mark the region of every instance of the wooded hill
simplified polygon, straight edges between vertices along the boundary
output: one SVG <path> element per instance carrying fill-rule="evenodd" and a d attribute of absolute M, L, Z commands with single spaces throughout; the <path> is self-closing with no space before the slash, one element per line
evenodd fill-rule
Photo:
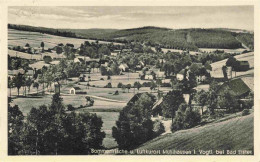
<path fill-rule="evenodd" d="M 8 24 L 8 28 L 11 29 L 22 30 L 27 31 L 38 32 L 55 35 L 68 37 L 81 38 L 109 41 L 122 43 L 135 41 L 143 43 L 147 43 L 152 46 L 156 46 L 158 45 L 165 48 L 183 49 L 196 51 L 199 48 L 217 48 L 234 49 L 242 47 L 242 43 L 251 49 L 255 48 L 254 47 L 254 34 L 249 33 L 245 33 L 233 32 L 227 29 L 179 29 L 175 30 L 167 28 L 162 28 L 149 26 L 145 27 L 119 30 L 115 29 L 57 29 L 38 27 L 29 26 L 21 25 Z"/>

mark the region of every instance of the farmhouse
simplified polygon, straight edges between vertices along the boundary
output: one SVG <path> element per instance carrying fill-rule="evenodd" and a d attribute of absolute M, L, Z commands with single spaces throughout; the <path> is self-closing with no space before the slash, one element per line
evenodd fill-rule
<path fill-rule="evenodd" d="M 73 95 L 78 94 L 86 94 L 86 91 L 83 90 L 79 87 L 73 86 L 75 87 L 73 87 L 69 90 L 69 94 L 75 94 Z"/>
<path fill-rule="evenodd" d="M 220 97 L 225 89 L 226 90 L 227 90 L 232 94 L 238 98 L 243 98 L 247 96 L 251 90 L 244 81 L 240 78 L 236 79 L 234 79 L 223 83 L 217 92 Z"/>
<path fill-rule="evenodd" d="M 127 64 L 120 64 L 119 68 L 122 72 L 126 72 L 129 71 L 129 68 Z"/>

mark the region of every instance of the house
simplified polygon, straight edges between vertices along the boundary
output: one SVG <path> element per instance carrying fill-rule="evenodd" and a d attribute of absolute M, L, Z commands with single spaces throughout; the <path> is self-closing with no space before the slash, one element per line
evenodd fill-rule
<path fill-rule="evenodd" d="M 179 73 L 178 72 L 176 76 L 177 80 L 182 81 L 184 78 L 185 72 L 186 74 L 186 69 L 182 69 Z"/>
<path fill-rule="evenodd" d="M 117 57 L 118 53 L 114 52 L 111 52 L 111 56 L 116 57 Z"/>
<path fill-rule="evenodd" d="M 131 49 L 123 49 L 122 52 L 131 52 L 133 50 Z"/>
<path fill-rule="evenodd" d="M 153 80 L 154 78 L 155 77 L 151 74 L 146 74 L 144 77 L 145 80 Z"/>
<path fill-rule="evenodd" d="M 198 83 L 203 82 L 206 80 L 206 76 L 204 75 L 198 75 L 200 76 L 196 76 L 196 80 Z"/>
<path fill-rule="evenodd" d="M 225 82 L 222 84 L 217 92 L 217 93 L 220 97 L 224 91 L 227 90 L 236 97 L 239 98 L 243 98 L 248 95 L 251 90 L 247 85 L 241 78 L 237 78 L 237 79 L 230 80 L 226 82 Z"/>
<path fill-rule="evenodd" d="M 86 94 L 86 91 L 83 90 L 79 87 L 73 86 L 75 87 L 73 87 L 69 90 L 69 94 L 75 94 L 73 95 L 78 94 Z"/>
<path fill-rule="evenodd" d="M 164 79 L 165 77 L 165 72 L 163 71 L 157 71 L 159 72 L 155 73 L 156 74 L 156 78 L 160 79 Z"/>
<path fill-rule="evenodd" d="M 127 64 L 120 64 L 119 68 L 122 72 L 126 72 L 129 71 L 129 68 Z"/>

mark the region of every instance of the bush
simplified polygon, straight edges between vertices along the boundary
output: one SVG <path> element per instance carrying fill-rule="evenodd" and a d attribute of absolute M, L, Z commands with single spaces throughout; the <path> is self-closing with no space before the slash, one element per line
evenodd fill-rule
<path fill-rule="evenodd" d="M 103 87 L 105 88 L 112 88 L 112 84 L 110 82 L 105 86 Z"/>
<path fill-rule="evenodd" d="M 100 78 L 100 80 L 104 80 L 104 78 Z"/>
<path fill-rule="evenodd" d="M 165 128 L 162 122 L 157 119 L 156 121 L 155 119 L 153 126 L 154 136 L 156 137 L 165 132 Z"/>
<path fill-rule="evenodd" d="M 242 116 L 249 115 L 249 109 L 244 109 L 242 112 Z"/>
<path fill-rule="evenodd" d="M 117 89 L 113 95 L 119 95 L 119 93 Z"/>
<path fill-rule="evenodd" d="M 72 111 L 76 109 L 70 104 L 68 106 L 67 104 L 67 109 L 68 111 Z"/>
<path fill-rule="evenodd" d="M 52 60 L 53 59 L 49 56 L 44 56 L 43 59 L 46 64 L 49 64 Z"/>

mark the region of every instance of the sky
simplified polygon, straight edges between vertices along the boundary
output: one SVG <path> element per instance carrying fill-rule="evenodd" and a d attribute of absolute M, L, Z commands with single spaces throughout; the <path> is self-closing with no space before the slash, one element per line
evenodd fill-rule
<path fill-rule="evenodd" d="M 254 10 L 253 6 L 180 6 L 162 7 L 156 6 L 152 7 L 148 6 L 144 7 L 140 6 L 136 7 L 126 6 L 122 7 L 118 6 L 97 6 L 77 7 L 73 6 L 59 7 L 54 6 L 50 7 L 44 6 L 39 7 L 21 6 L 17 7 L 13 6 L 8 8 L 8 23 L 55 28 L 87 29 L 91 28 L 122 29 L 150 26 L 165 27 L 174 29 L 187 28 L 223 28 L 244 29 L 253 31 L 254 27 Z"/>

